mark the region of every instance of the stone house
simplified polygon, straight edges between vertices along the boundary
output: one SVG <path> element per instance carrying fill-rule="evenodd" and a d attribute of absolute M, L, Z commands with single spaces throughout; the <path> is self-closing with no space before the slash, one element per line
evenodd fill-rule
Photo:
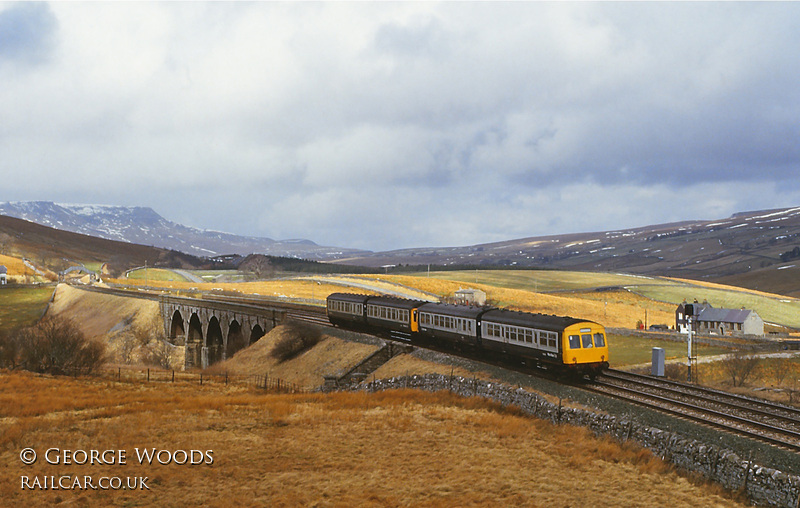
<path fill-rule="evenodd" d="M 692 328 L 695 332 L 705 334 L 743 336 L 747 335 L 764 336 L 764 321 L 754 310 L 744 309 L 733 309 L 715 308 L 706 301 L 702 303 L 692 303 Z M 681 333 L 686 333 L 688 329 L 687 303 L 683 302 L 676 310 L 676 329 Z"/>
<path fill-rule="evenodd" d="M 0 265 L 0 285 L 4 285 L 7 284 L 7 267 L 3 265 Z"/>

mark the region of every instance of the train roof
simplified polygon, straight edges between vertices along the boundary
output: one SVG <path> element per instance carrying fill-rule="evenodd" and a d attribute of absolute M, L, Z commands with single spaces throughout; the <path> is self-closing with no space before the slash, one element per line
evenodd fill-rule
<path fill-rule="evenodd" d="M 326 298 L 330 300 L 344 301 L 349 302 L 364 303 L 369 296 L 368 295 L 351 293 L 332 293 Z"/>
<path fill-rule="evenodd" d="M 417 309 L 421 312 L 428 312 L 443 315 L 461 317 L 475 319 L 488 310 L 484 307 L 469 306 L 467 305 L 455 305 L 440 303 L 426 303 Z"/>
<path fill-rule="evenodd" d="M 561 316 L 538 314 L 502 309 L 494 309 L 487 312 L 482 316 L 482 320 L 525 327 L 533 327 L 548 330 L 562 330 L 567 327 L 579 323 L 589 322 L 587 320 Z"/>
<path fill-rule="evenodd" d="M 404 309 L 414 309 L 425 303 L 424 301 L 411 299 L 388 296 L 376 296 L 374 297 L 370 297 L 367 303 L 369 305 L 376 305 Z"/>

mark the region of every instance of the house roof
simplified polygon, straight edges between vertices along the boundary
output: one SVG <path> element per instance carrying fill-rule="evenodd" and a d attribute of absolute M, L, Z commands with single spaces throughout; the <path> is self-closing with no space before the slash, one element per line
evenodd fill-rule
<path fill-rule="evenodd" d="M 708 302 L 700 303 L 696 302 L 692 304 L 694 309 L 693 316 L 695 317 L 699 315 L 702 311 L 706 309 L 713 308 Z M 678 307 L 678 312 L 684 312 L 685 307 L 689 302 L 683 302 Z"/>
<path fill-rule="evenodd" d="M 711 322 L 743 323 L 750 315 L 754 311 L 745 309 L 724 309 L 706 308 L 701 312 L 697 318 L 698 321 Z"/>
<path fill-rule="evenodd" d="M 6 266 L 2 265 L 0 265 L 0 274 L 5 274 L 7 273 L 7 269 Z"/>

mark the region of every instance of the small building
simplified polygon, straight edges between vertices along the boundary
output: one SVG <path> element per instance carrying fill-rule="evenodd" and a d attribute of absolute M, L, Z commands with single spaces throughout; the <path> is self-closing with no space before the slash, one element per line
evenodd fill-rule
<path fill-rule="evenodd" d="M 697 317 L 704 309 L 713 307 L 705 300 L 702 304 L 697 302 L 696 299 L 692 305 L 693 311 L 692 317 L 687 315 L 686 310 L 687 303 L 684 299 L 684 302 L 680 304 L 676 310 L 676 324 L 675 329 L 680 333 L 688 333 L 688 318 L 691 317 L 693 325 L 693 330 L 697 331 Z"/>
<path fill-rule="evenodd" d="M 486 294 L 484 291 L 476 289 L 460 289 L 455 292 L 455 303 L 465 305 L 484 306 L 486 303 Z"/>
<path fill-rule="evenodd" d="M 700 304 L 696 303 L 692 304 L 693 310 L 692 328 L 696 333 L 741 336 L 749 335 L 754 336 L 764 336 L 764 321 L 754 310 L 744 309 L 735 309 L 713 308 L 707 301 Z M 684 334 L 688 329 L 686 311 L 686 305 L 685 301 L 676 311 L 676 328 Z"/>
<path fill-rule="evenodd" d="M 4 285 L 7 284 L 7 267 L 3 265 L 0 265 L 0 285 Z"/>

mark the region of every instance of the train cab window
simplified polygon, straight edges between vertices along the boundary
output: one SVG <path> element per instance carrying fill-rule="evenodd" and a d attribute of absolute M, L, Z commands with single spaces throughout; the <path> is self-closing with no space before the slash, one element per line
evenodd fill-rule
<path fill-rule="evenodd" d="M 595 333 L 594 336 L 594 342 L 596 347 L 600 348 L 605 347 L 605 339 L 604 334 L 600 333 Z"/>
<path fill-rule="evenodd" d="M 570 335 L 569 338 L 569 345 L 570 349 L 577 349 L 581 348 L 580 336 L 578 335 Z"/>
<path fill-rule="evenodd" d="M 583 334 L 582 336 L 581 334 L 583 348 L 591 348 L 593 347 L 592 338 L 591 334 Z"/>

